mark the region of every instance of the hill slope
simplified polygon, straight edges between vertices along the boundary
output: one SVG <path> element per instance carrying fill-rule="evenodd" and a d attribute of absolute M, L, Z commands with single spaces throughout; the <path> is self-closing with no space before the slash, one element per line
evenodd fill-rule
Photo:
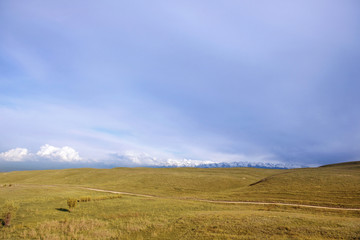
<path fill-rule="evenodd" d="M 360 168 L 360 161 L 353 161 L 349 162 L 346 162 L 331 164 L 320 166 L 321 167 L 342 167 L 352 169 L 356 168 Z"/>
<path fill-rule="evenodd" d="M 18 202 L 20 208 L 10 227 L 0 227 L 0 239 L 192 239 L 334 239 L 360 239 L 360 211 L 319 208 L 307 208 L 296 206 L 273 204 L 234 204 L 204 201 L 194 201 L 194 199 L 209 199 L 241 201 L 276 202 L 296 203 L 327 206 L 360 208 L 359 199 L 359 167 L 334 165 L 329 167 L 285 170 L 243 168 L 215 169 L 177 168 L 173 169 L 129 168 L 101 169 L 75 169 L 0 173 L 0 207 L 7 200 Z M 77 207 L 70 212 L 66 203 L 68 198 L 82 199 L 86 197 L 92 200 L 88 202 L 78 202 Z M 86 189 L 80 186 L 102 189 L 138 193 L 137 195 L 120 195 Z M 161 197 L 145 197 L 140 194 L 156 195 Z"/>
<path fill-rule="evenodd" d="M 125 168 L 103 169 L 72 169 L 0 173 L 0 184 L 12 183 L 17 184 L 50 184 L 91 187 L 109 190 L 129 192 L 179 198 L 198 198 L 220 200 L 248 201 L 285 202 L 318 205 L 331 206 L 360 207 L 360 172 L 359 163 L 355 164 L 335 165 L 325 167 L 284 170 L 272 169 L 239 168 L 219 169 L 175 168 Z"/>

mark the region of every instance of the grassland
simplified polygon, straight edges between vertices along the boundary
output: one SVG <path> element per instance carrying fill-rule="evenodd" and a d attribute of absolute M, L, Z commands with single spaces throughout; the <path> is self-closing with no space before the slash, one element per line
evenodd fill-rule
<path fill-rule="evenodd" d="M 346 211 L 271 205 L 224 204 L 196 201 L 200 199 L 238 201 L 250 201 L 294 203 L 345 208 L 360 208 L 360 163 L 354 163 L 317 168 L 284 170 L 243 168 L 221 169 L 197 169 L 187 168 L 165 169 L 133 168 L 97 169 L 73 169 L 0 173 L 0 206 L 8 199 L 19 203 L 20 207 L 11 227 L 0 227 L 0 238 L 5 239 L 181 239 L 360 239 L 360 211 Z M 124 195 L 120 198 L 106 199 L 113 194 L 88 190 L 78 187 L 85 187 L 152 195 L 157 197 L 152 198 Z M 104 199 L 99 201 L 80 202 L 73 212 L 67 212 L 66 198 L 80 198 L 87 195 L 94 199 Z"/>

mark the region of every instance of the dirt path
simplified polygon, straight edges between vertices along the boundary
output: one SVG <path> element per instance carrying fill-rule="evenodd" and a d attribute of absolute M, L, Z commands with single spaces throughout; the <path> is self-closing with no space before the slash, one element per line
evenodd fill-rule
<path fill-rule="evenodd" d="M 80 188 L 94 191 L 103 192 L 118 194 L 130 195 L 135 196 L 145 197 L 149 197 L 153 198 L 151 197 L 161 198 L 161 197 L 149 195 L 139 194 L 134 193 L 122 192 L 114 191 L 99 189 L 90 188 L 82 187 L 78 187 Z"/>
<path fill-rule="evenodd" d="M 285 206 L 302 207 L 309 208 L 322 209 L 335 210 L 356 211 L 360 211 L 360 209 L 356 208 L 344 208 L 328 207 L 322 206 L 306 205 L 302 204 L 280 203 L 263 202 L 241 201 L 231 201 L 211 200 L 190 198 L 189 198 L 187 199 L 178 199 L 181 200 L 187 200 L 204 202 L 213 203 L 234 204 L 241 204 L 262 205 L 272 205 Z M 122 194 L 127 195 L 144 197 L 151 198 L 161 198 L 166 199 L 166 197 L 155 196 L 151 195 L 139 194 L 134 193 L 122 192 L 107 190 L 91 188 L 84 187 L 80 187 L 80 188 L 89 190 L 94 191 L 111 193 L 116 194 Z"/>

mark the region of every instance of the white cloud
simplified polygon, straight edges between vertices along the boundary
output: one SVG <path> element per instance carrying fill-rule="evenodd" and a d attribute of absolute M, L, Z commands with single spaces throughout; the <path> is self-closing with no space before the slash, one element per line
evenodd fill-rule
<path fill-rule="evenodd" d="M 55 161 L 68 162 L 81 161 L 82 159 L 79 155 L 73 148 L 66 146 L 61 148 L 52 146 L 48 144 L 44 144 L 36 154 L 38 156 L 50 159 Z"/>
<path fill-rule="evenodd" d="M 172 157 L 168 156 L 156 157 L 148 153 L 133 151 L 126 151 L 122 153 L 109 154 L 110 159 L 107 162 L 108 164 L 123 167 L 194 167 L 254 167 L 277 168 L 290 168 L 303 167 L 306 165 L 288 164 L 278 161 L 274 156 L 269 154 L 265 155 L 246 155 L 228 154 L 214 153 L 207 159 L 193 159 Z"/>
<path fill-rule="evenodd" d="M 81 161 L 82 159 L 77 151 L 72 148 L 67 146 L 63 147 L 55 147 L 48 144 L 44 144 L 46 145 L 41 146 L 40 150 L 35 154 L 31 153 L 25 148 L 17 148 L 11 149 L 5 152 L 0 153 L 0 160 L 16 162 L 29 161 L 48 160 L 56 162 L 72 162 Z"/>
<path fill-rule="evenodd" d="M 122 166 L 129 166 L 133 167 L 140 166 L 144 166 L 175 167 L 173 166 L 180 167 L 193 167 L 198 165 L 205 164 L 215 163 L 215 161 L 205 160 L 198 160 L 182 158 L 177 158 L 173 156 L 172 157 L 168 156 L 156 157 L 147 153 L 141 152 L 131 151 L 127 151 L 121 154 L 117 153 L 110 155 L 114 164 L 119 164 Z"/>
<path fill-rule="evenodd" d="M 25 148 L 14 148 L 16 149 L 12 149 L 6 152 L 0 153 L 0 159 L 2 159 L 6 161 L 19 162 L 24 160 L 29 154 L 28 155 L 28 150 Z"/>
<path fill-rule="evenodd" d="M 204 150 L 204 149 L 193 148 L 187 150 L 193 153 L 194 158 L 186 156 L 181 156 L 182 154 L 167 152 L 152 152 L 151 149 L 134 149 L 130 151 L 119 151 L 108 155 L 105 162 L 116 166 L 137 167 L 144 167 L 149 166 L 154 167 L 193 167 L 210 164 L 229 163 L 243 163 L 244 167 L 246 164 L 251 165 L 271 164 L 269 165 L 284 164 L 281 160 L 277 159 L 274 155 L 265 153 L 261 154 L 230 154 Z"/>
<path fill-rule="evenodd" d="M 202 160 L 184 159 L 166 159 L 166 160 L 157 164 L 159 166 L 166 166 L 170 167 L 174 166 L 179 167 L 194 167 L 203 164 L 209 164 L 214 163 L 214 161 Z"/>
<path fill-rule="evenodd" d="M 226 154 L 203 152 L 198 152 L 197 155 L 203 155 L 204 159 L 195 159 L 183 158 L 170 154 L 164 154 L 157 152 L 146 152 L 134 150 L 130 151 L 125 151 L 118 153 L 109 154 L 106 158 L 101 158 L 96 160 L 92 159 L 85 159 L 81 158 L 76 150 L 68 146 L 62 147 L 57 147 L 47 144 L 41 146 L 39 151 L 35 153 L 31 153 L 25 148 L 18 148 L 12 149 L 6 152 L 0 153 L 0 160 L 13 162 L 28 161 L 34 162 L 35 161 L 46 162 L 44 161 L 72 163 L 73 162 L 103 162 L 107 164 L 113 164 L 121 166 L 135 167 L 139 166 L 180 167 L 193 167 L 204 164 L 240 162 L 255 163 L 278 163 L 272 155 L 258 155 L 254 156 L 231 154 Z"/>

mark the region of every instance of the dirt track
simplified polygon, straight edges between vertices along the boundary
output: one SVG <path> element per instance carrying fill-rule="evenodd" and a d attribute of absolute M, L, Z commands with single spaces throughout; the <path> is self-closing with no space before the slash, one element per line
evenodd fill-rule
<path fill-rule="evenodd" d="M 213 203 L 234 204 L 241 204 L 262 205 L 274 205 L 285 206 L 302 207 L 307 208 L 324 209 L 335 210 L 356 211 L 360 211 L 360 209 L 354 208 L 345 208 L 327 207 L 323 206 L 305 205 L 301 204 L 281 203 L 261 202 L 241 201 L 229 201 L 213 200 L 199 199 L 192 198 L 188 199 L 181 199 L 183 200 L 187 200 L 205 202 Z M 144 197 L 151 198 L 167 198 L 165 197 L 157 196 L 141 194 L 122 192 L 107 190 L 91 188 L 82 187 L 80 188 L 90 190 L 92 191 L 105 192 L 117 194 L 121 194 L 128 195 Z"/>

